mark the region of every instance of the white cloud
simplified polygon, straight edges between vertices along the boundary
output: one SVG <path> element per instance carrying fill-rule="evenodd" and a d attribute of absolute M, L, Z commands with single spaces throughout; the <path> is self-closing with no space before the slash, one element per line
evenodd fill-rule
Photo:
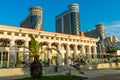
<path fill-rule="evenodd" d="M 112 22 L 105 25 L 105 34 L 108 35 L 114 35 L 118 37 L 120 40 L 120 21 L 114 21 L 116 22 Z"/>

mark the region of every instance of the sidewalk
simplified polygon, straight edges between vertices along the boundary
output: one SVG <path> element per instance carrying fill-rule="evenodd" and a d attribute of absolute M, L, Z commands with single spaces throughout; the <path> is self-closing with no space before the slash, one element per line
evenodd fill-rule
<path fill-rule="evenodd" d="M 22 78 L 26 77 L 30 77 L 30 75 L 20 75 L 22 76 L 18 75 L 20 76 L 17 75 L 16 76 L 12 76 L 0 77 L 0 80 L 12 80 Z M 66 75 L 66 72 L 60 72 L 62 73 L 56 72 L 53 74 L 43 74 L 43 76 L 58 75 Z"/>

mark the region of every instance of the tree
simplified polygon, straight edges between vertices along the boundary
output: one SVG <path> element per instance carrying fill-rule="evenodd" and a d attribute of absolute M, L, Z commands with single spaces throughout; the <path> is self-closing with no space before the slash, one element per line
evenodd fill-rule
<path fill-rule="evenodd" d="M 107 46 L 106 52 L 109 53 L 116 53 L 117 51 L 114 46 Z"/>
<path fill-rule="evenodd" d="M 40 78 L 42 75 L 42 64 L 40 64 L 39 58 L 40 54 L 38 53 L 45 53 L 43 52 L 48 50 L 50 50 L 48 51 L 55 50 L 56 50 L 60 56 L 61 56 L 61 55 L 60 51 L 54 48 L 49 48 L 47 47 L 43 50 L 45 51 L 43 51 L 39 52 L 40 48 L 41 50 L 42 48 L 43 43 L 36 41 L 32 34 L 30 34 L 29 37 L 31 38 L 29 48 L 28 48 L 32 54 L 32 55 L 34 58 L 33 62 L 30 64 L 31 77 L 34 78 Z"/>
<path fill-rule="evenodd" d="M 39 59 L 40 54 L 39 56 L 39 50 L 41 49 L 42 45 L 41 41 L 39 44 L 38 40 L 37 42 L 31 33 L 29 36 L 31 38 L 29 48 L 28 48 L 32 54 L 32 55 L 34 58 L 33 62 L 30 64 L 30 70 L 32 79 L 33 78 L 40 78 L 42 75 L 42 64 L 40 64 Z"/>

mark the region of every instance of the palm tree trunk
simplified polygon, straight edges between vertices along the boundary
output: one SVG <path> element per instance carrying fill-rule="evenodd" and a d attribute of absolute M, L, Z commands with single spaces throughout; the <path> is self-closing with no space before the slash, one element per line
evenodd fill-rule
<path fill-rule="evenodd" d="M 39 59 L 39 55 L 35 55 L 34 58 L 34 60 L 30 65 L 31 77 L 34 78 L 40 78 L 42 75 L 42 64 L 40 64 Z"/>

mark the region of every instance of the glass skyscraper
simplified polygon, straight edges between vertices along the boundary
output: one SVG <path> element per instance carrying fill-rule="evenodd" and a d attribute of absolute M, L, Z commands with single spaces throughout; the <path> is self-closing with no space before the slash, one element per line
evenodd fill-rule
<path fill-rule="evenodd" d="M 41 30 L 42 28 L 42 8 L 37 6 L 34 6 L 29 9 L 30 13 L 26 19 L 25 17 L 25 21 L 24 19 L 20 25 L 20 27 L 30 28 L 35 29 Z"/>
<path fill-rule="evenodd" d="M 79 35 L 80 33 L 80 22 L 79 9 L 79 5 L 75 3 L 72 4 L 68 6 L 68 10 L 64 11 L 64 12 L 57 16 L 56 17 L 56 32 L 64 33 L 68 34 Z"/>

